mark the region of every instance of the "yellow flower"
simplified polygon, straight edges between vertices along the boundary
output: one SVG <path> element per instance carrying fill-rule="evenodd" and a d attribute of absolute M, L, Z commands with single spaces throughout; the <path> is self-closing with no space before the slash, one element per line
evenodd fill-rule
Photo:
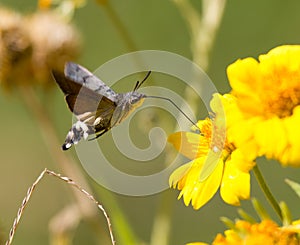
<path fill-rule="evenodd" d="M 232 96 L 228 95 L 223 96 L 223 103 L 227 103 L 228 116 L 227 119 L 230 126 L 229 135 L 237 147 L 250 154 L 259 156 L 264 155 L 269 158 L 277 159 L 284 165 L 300 166 L 300 156 L 299 152 L 300 146 L 300 132 L 299 128 L 300 122 L 300 45 L 287 45 L 275 48 L 268 53 L 259 56 L 258 61 L 252 58 L 247 58 L 239 60 L 227 67 L 227 73 L 230 84 L 232 88 Z M 251 151 L 248 150 L 250 145 Z"/>
<path fill-rule="evenodd" d="M 180 167 L 174 171 L 170 177 L 170 185 L 181 191 L 178 198 L 183 197 L 184 202 L 187 206 L 191 203 L 194 209 L 198 209 L 210 200 L 220 187 L 220 193 L 223 200 L 227 203 L 233 205 L 239 205 L 241 199 L 248 199 L 250 194 L 250 177 L 249 172 L 255 163 L 244 155 L 231 142 L 226 139 L 226 130 L 224 116 L 222 113 L 222 105 L 219 99 L 219 95 L 215 95 L 211 103 L 211 107 L 214 112 L 213 120 L 208 118 L 197 123 L 200 130 L 201 134 L 190 132 L 178 132 L 169 136 L 168 141 L 173 144 L 176 149 L 192 161 Z M 206 173 L 202 179 L 203 173 Z"/>
<path fill-rule="evenodd" d="M 53 0 L 39 0 L 38 2 L 38 6 L 39 8 L 44 10 L 45 9 L 49 9 L 51 7 L 52 1 Z"/>
<path fill-rule="evenodd" d="M 186 244 L 187 245 L 209 245 L 207 243 L 199 242 L 194 242 Z"/>
<path fill-rule="evenodd" d="M 82 7 L 86 4 L 86 0 L 59 0 L 61 1 L 53 0 L 39 0 L 38 3 L 39 10 L 40 9 L 45 10 L 49 9 L 54 5 L 58 5 L 62 10 L 63 12 L 63 9 L 68 10 L 65 8 L 71 8 L 73 9 Z"/>
<path fill-rule="evenodd" d="M 252 245 L 266 244 L 270 245 L 274 244 L 279 245 L 298 245 L 300 242 L 298 235 L 300 230 L 289 230 L 284 227 L 280 227 L 274 222 L 270 220 L 264 220 L 260 223 L 252 224 L 246 221 L 240 220 L 236 221 L 234 229 L 227 230 L 223 233 L 226 235 L 218 234 L 211 245 L 237 245 L 235 244 Z"/>

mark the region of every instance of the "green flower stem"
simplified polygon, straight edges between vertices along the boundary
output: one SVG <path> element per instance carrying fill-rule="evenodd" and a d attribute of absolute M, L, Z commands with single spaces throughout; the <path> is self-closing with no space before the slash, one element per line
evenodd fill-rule
<path fill-rule="evenodd" d="M 282 221 L 282 213 L 280 207 L 270 190 L 265 181 L 263 176 L 262 176 L 261 172 L 256 164 L 253 169 L 253 171 L 258 182 L 263 192 L 278 216 Z"/>
<path fill-rule="evenodd" d="M 131 38 L 130 33 L 119 16 L 111 4 L 108 0 L 105 4 L 101 5 L 105 11 L 108 17 L 111 21 L 114 27 L 118 33 L 125 46 L 127 50 L 127 51 L 132 52 L 139 50 L 136 45 L 133 39 Z M 145 66 L 142 59 L 137 56 L 134 56 L 134 60 L 133 60 L 136 66 L 137 67 L 144 68 Z"/>
<path fill-rule="evenodd" d="M 112 7 L 109 2 L 108 0 L 106 4 L 103 4 L 104 9 L 105 9 L 107 14 L 109 18 L 112 22 L 126 46 L 127 49 L 132 52 L 137 50 L 136 46 L 133 40 L 132 40 L 128 31 L 121 20 L 118 15 Z"/>
<path fill-rule="evenodd" d="M 173 191 L 168 190 L 161 195 L 161 199 L 158 208 L 156 215 L 155 215 L 151 238 L 149 245 L 165 245 L 169 244 L 170 233 L 171 229 L 171 217 L 174 206 L 174 196 L 172 192 Z"/>

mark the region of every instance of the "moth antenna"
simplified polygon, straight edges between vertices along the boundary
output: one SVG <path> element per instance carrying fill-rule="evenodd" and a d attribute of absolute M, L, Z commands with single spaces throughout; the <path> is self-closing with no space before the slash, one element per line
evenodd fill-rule
<path fill-rule="evenodd" d="M 139 83 L 141 82 L 137 81 L 133 90 L 134 91 L 136 91 L 139 87 Z"/>
<path fill-rule="evenodd" d="M 133 91 L 135 91 L 141 87 L 141 86 L 147 79 L 150 75 L 151 73 L 151 71 L 148 71 L 148 72 L 144 78 L 140 83 L 138 80 L 135 86 Z"/>
<path fill-rule="evenodd" d="M 188 120 L 195 126 L 200 130 L 200 129 L 197 125 L 193 120 L 192 121 L 188 115 L 187 117 L 187 114 L 176 105 L 171 99 L 163 97 L 157 96 L 148 96 L 147 94 L 146 98 L 153 98 L 162 99 L 168 101 L 172 104 L 184 115 L 187 120 Z"/>

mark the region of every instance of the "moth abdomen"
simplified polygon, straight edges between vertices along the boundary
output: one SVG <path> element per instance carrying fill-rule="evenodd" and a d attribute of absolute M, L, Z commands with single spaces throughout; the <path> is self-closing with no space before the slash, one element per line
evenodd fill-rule
<path fill-rule="evenodd" d="M 66 137 L 65 142 L 62 146 L 63 151 L 64 150 L 68 150 L 73 144 L 77 144 L 82 138 L 85 139 L 87 139 L 90 134 L 94 134 L 95 132 L 94 128 L 88 125 L 81 121 L 78 121 L 74 124 L 73 124 Z"/>

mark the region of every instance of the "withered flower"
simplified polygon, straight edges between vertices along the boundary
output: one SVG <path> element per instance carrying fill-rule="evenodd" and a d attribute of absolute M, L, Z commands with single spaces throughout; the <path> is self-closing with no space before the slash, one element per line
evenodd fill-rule
<path fill-rule="evenodd" d="M 77 30 L 63 18 L 58 15 L 53 11 L 39 11 L 29 16 L 23 16 L 11 10 L 0 8 L 0 82 L 3 87 L 10 89 L 17 85 L 24 85 L 39 84 L 45 87 L 54 84 L 50 73 L 52 69 L 62 70 L 66 61 L 74 60 L 78 56 L 80 48 L 80 36 Z"/>

